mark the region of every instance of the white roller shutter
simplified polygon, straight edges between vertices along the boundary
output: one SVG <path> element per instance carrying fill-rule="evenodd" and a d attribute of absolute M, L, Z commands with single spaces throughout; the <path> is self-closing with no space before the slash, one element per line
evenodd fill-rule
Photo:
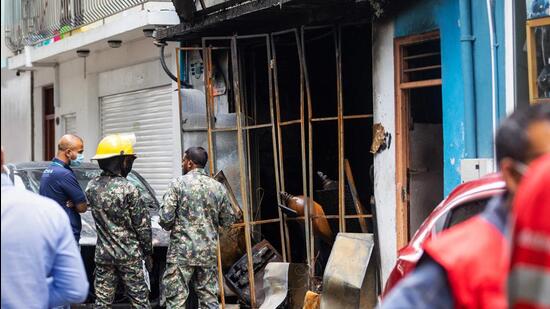
<path fill-rule="evenodd" d="M 155 88 L 102 97 L 100 109 L 102 132 L 103 136 L 114 133 L 135 133 L 136 137 L 135 151 L 138 157 L 134 164 L 134 169 L 142 175 L 156 192 L 157 197 L 162 197 L 169 183 L 175 175 L 173 168 L 174 156 L 177 152 L 172 150 L 175 146 L 174 135 L 171 89 L 169 85 Z"/>

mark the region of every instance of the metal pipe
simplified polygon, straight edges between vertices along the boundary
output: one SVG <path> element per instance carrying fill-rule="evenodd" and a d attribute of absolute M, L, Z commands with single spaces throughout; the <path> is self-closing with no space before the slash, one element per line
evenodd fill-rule
<path fill-rule="evenodd" d="M 496 51 L 495 35 L 493 14 L 493 10 L 491 0 L 486 0 L 486 6 L 488 19 L 489 29 L 490 46 L 491 64 L 491 82 L 492 104 L 492 129 L 493 141 L 495 137 L 497 129 L 497 91 L 497 82 Z M 496 147 L 493 146 L 493 168 L 496 172 Z"/>
<path fill-rule="evenodd" d="M 306 71 L 305 62 L 305 54 L 301 44 L 298 29 L 294 29 L 294 35 L 296 43 L 297 50 L 300 67 L 299 72 L 300 70 L 300 132 L 301 148 L 302 170 L 302 193 L 305 198 L 308 198 L 307 178 L 306 153 L 305 128 L 305 69 Z M 310 285 L 309 276 L 308 278 L 307 284 Z"/>
<path fill-rule="evenodd" d="M 178 122 L 181 127 L 182 124 L 182 115 L 181 117 L 182 111 L 182 102 L 181 85 L 180 70 L 178 70 L 177 73 L 177 79 L 176 84 L 177 82 L 178 100 Z M 180 59 L 179 54 L 180 56 L 180 52 L 176 49 L 176 64 L 179 64 Z M 185 149 L 183 149 L 183 143 L 181 143 L 182 149 L 182 154 Z M 180 140 L 182 140 L 181 131 L 180 129 Z"/>
<path fill-rule="evenodd" d="M 267 64 L 269 87 L 269 104 L 270 114 L 272 139 L 273 155 L 275 177 L 275 181 L 276 189 L 277 193 L 281 191 L 280 178 L 279 160 L 277 154 L 277 134 L 275 124 L 274 102 L 273 95 L 273 78 L 274 66 L 272 66 L 272 56 L 271 42 L 269 36 L 266 35 L 267 57 Z M 284 232 L 283 215 L 280 207 L 277 207 L 278 211 L 279 223 L 279 228 L 283 261 L 287 263 L 287 250 L 285 241 Z M 280 195 L 276 193 L 277 206 L 281 204 Z"/>
<path fill-rule="evenodd" d="M 309 191 L 305 190 L 304 196 L 308 202 L 304 213 L 305 215 L 305 232 L 307 264 L 309 269 L 310 278 L 314 276 L 314 264 L 312 260 L 311 240 L 310 225 L 311 225 L 310 214 L 311 203 L 308 197 L 308 193 L 313 196 L 313 138 L 312 134 L 313 124 L 311 120 L 312 118 L 312 106 L 311 93 L 307 68 L 307 63 L 305 60 L 305 27 L 302 25 L 301 34 L 301 42 L 302 50 L 301 57 L 304 74 L 305 88 L 307 96 L 308 114 L 308 129 L 309 127 L 308 136 L 308 165 L 309 169 L 308 174 L 309 185 L 308 187 Z M 305 144 L 302 147 L 302 161 L 306 163 L 305 156 Z M 306 172 L 303 167 L 304 174 Z"/>
<path fill-rule="evenodd" d="M 282 126 L 288 126 L 296 124 L 301 124 L 301 120 L 299 119 L 295 120 L 293 120 L 281 122 L 279 123 L 281 127 Z"/>
<path fill-rule="evenodd" d="M 280 111 L 280 104 L 279 87 L 278 78 L 277 61 L 275 41 L 275 35 L 277 34 L 272 33 L 271 38 L 271 44 L 273 64 L 272 71 L 273 69 L 273 75 L 275 99 L 275 110 L 277 134 L 277 152 L 279 164 L 279 172 L 278 176 L 280 184 L 278 191 L 286 191 L 285 186 L 284 159 L 282 136 L 282 125 Z M 291 256 L 290 241 L 286 215 L 282 214 L 282 219 L 281 225 L 284 229 L 284 240 L 288 252 L 286 252 L 285 261 L 290 262 L 292 261 Z M 280 203 L 280 197 L 277 193 L 278 203 Z"/>
<path fill-rule="evenodd" d="M 461 50 L 462 70 L 464 90 L 464 107 L 465 117 L 464 121 L 465 133 L 465 158 L 473 158 L 477 157 L 476 113 L 475 86 L 474 80 L 473 63 L 473 42 L 475 39 L 472 34 L 471 15 L 471 0 L 459 0 L 460 18 Z"/>
<path fill-rule="evenodd" d="M 256 302 L 254 274 L 252 255 L 251 233 L 250 228 L 250 221 L 247 196 L 246 187 L 246 172 L 243 160 L 244 160 L 243 139 L 242 123 L 240 90 L 237 48 L 237 40 L 235 36 L 231 40 L 231 55 L 232 59 L 233 81 L 234 92 L 236 112 L 238 133 L 237 137 L 239 162 L 241 187 L 241 194 L 243 206 L 243 211 L 245 227 L 245 240 L 247 252 L 247 264 L 248 270 L 251 305 L 253 308 L 256 307 Z"/>
<path fill-rule="evenodd" d="M 30 79 L 31 77 L 30 86 L 30 109 L 31 133 L 30 131 L 31 139 L 31 161 L 35 161 L 35 125 L 34 110 L 35 112 L 34 105 L 34 72 L 32 71 L 29 73 L 31 74 Z"/>
<path fill-rule="evenodd" d="M 252 225 L 256 225 L 269 224 L 277 223 L 281 221 L 279 218 L 275 218 L 273 219 L 266 219 L 262 220 L 252 221 L 248 224 Z M 231 225 L 234 227 L 244 227 L 244 223 L 239 223 Z"/>
<path fill-rule="evenodd" d="M 336 65 L 338 104 L 338 170 L 339 186 L 338 190 L 339 202 L 340 232 L 345 233 L 346 231 L 345 208 L 345 197 L 344 193 L 345 189 L 344 160 L 344 135 L 343 102 L 343 97 L 341 53 L 341 27 L 338 25 L 334 32 L 335 45 Z"/>
<path fill-rule="evenodd" d="M 206 108 L 206 115 L 207 129 L 206 127 L 208 146 L 208 151 L 210 155 L 209 166 L 210 176 L 214 175 L 215 171 L 215 154 L 212 135 L 212 121 L 213 117 L 211 111 L 211 102 L 213 97 L 212 82 L 211 76 L 212 72 L 211 49 L 206 47 L 203 41 L 203 50 L 205 69 L 205 76 Z M 219 285 L 222 309 L 225 309 L 225 294 L 222 267 L 222 261 L 219 237 L 217 238 L 217 254 L 218 276 L 218 283 Z M 197 48 L 187 48 L 182 50 L 188 51 L 197 50 Z"/>
<path fill-rule="evenodd" d="M 216 169 L 215 164 L 215 158 L 214 143 L 212 133 L 212 120 L 214 119 L 213 108 L 213 97 L 212 76 L 213 72 L 212 57 L 211 49 L 207 49 L 203 47 L 204 49 L 203 55 L 204 55 L 207 62 L 207 74 L 204 75 L 206 80 L 207 97 L 206 102 L 207 121 L 208 137 L 207 135 L 209 151 L 211 155 L 209 167 L 211 176 L 215 174 Z M 217 244 L 217 251 L 218 257 L 217 261 L 218 265 L 218 283 L 220 287 L 220 294 L 222 305 L 222 309 L 225 309 L 225 295 L 222 265 L 222 258 L 219 237 L 218 235 Z"/>
<path fill-rule="evenodd" d="M 250 117 L 250 114 L 248 101 L 249 97 L 253 98 L 252 109 L 255 109 L 255 101 L 254 103 L 255 94 L 249 95 L 249 91 L 247 87 L 243 87 L 242 95 L 241 95 L 243 104 L 242 105 L 243 110 L 241 112 L 242 116 L 244 111 L 244 124 L 240 127 L 245 134 L 246 163 L 245 167 L 247 172 L 248 177 L 246 182 L 248 186 L 249 201 L 250 209 L 250 221 L 255 221 L 255 200 L 253 195 L 252 180 L 253 179 L 251 166 L 252 162 L 251 156 L 250 137 L 250 131 L 245 129 L 249 124 L 251 118 L 256 122 L 256 117 Z M 246 85 L 248 81 L 243 72 L 247 69 L 242 67 L 248 64 L 244 61 L 242 66 L 239 57 L 239 74 L 238 79 L 243 83 L 238 83 L 241 85 Z M 252 85 L 256 85 L 256 79 L 255 70 L 252 70 Z M 255 54 L 252 54 L 250 61 L 252 62 L 252 67 L 255 68 Z M 254 93 L 256 89 L 255 86 L 251 88 Z M 238 41 L 238 35 L 237 37 L 237 43 Z"/>
<path fill-rule="evenodd" d="M 372 218 L 375 217 L 371 214 L 363 214 L 359 215 L 347 215 L 343 218 L 350 219 Z M 324 218 L 328 220 L 340 220 L 340 216 L 338 215 L 314 215 L 316 216 L 312 216 L 312 218 Z M 305 217 L 303 216 L 297 216 L 299 217 L 294 217 L 286 219 L 289 221 L 300 221 L 305 219 Z"/>

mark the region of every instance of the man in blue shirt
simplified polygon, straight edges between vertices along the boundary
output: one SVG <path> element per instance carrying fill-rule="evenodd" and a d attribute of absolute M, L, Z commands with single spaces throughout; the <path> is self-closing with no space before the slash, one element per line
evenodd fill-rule
<path fill-rule="evenodd" d="M 1 179 L 1 309 L 22 308 L 50 308 L 71 303 L 80 303 L 86 299 L 89 287 L 83 263 L 72 233 L 67 216 L 54 201 L 40 196 L 24 189 L 14 187 L 8 176 L 2 170 Z M 4 164 L 3 150 L 1 164 Z"/>
<path fill-rule="evenodd" d="M 78 183 L 75 175 L 70 166 L 77 167 L 84 161 L 83 153 L 84 149 L 82 139 L 77 136 L 68 134 L 62 137 L 59 142 L 57 154 L 48 168 L 44 170 L 40 183 L 40 187 L 39 191 L 40 195 L 50 198 L 57 202 L 64 210 L 68 215 L 74 236 L 78 244 L 82 227 L 80 213 L 84 213 L 87 209 L 87 202 L 85 194 Z"/>

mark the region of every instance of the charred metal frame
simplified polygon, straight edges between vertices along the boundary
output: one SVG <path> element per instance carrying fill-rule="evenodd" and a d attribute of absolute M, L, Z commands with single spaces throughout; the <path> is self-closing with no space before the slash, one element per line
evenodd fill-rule
<path fill-rule="evenodd" d="M 346 215 L 345 210 L 345 164 L 344 141 L 344 124 L 345 120 L 360 119 L 368 119 L 373 117 L 373 114 L 344 115 L 343 89 L 342 82 L 341 28 L 341 24 L 336 26 L 319 26 L 309 27 L 301 26 L 302 61 L 304 66 L 306 93 L 308 108 L 308 124 L 309 128 L 308 132 L 309 178 L 309 195 L 314 196 L 313 179 L 313 157 L 314 153 L 313 144 L 313 127 L 315 123 L 337 121 L 338 133 L 338 206 L 339 212 L 337 216 L 328 215 L 323 216 L 328 220 L 335 219 L 339 219 L 339 232 L 346 232 L 346 219 L 360 219 L 370 218 L 373 216 L 369 214 Z M 315 102 L 312 102 L 310 84 L 305 53 L 306 49 L 306 32 L 309 30 L 318 30 L 320 29 L 327 29 L 331 30 L 326 34 L 334 36 L 336 74 L 337 76 L 337 115 L 330 117 L 314 117 L 313 112 L 313 106 Z M 309 241 L 310 258 L 315 257 L 314 244 L 314 237 L 310 234 Z M 308 209 L 307 214 L 312 207 L 313 199 L 308 199 Z M 308 260 L 308 265 L 310 265 L 310 271 L 313 271 L 314 260 Z M 306 220 L 311 222 L 311 218 L 307 217 Z"/>
<path fill-rule="evenodd" d="M 305 139 L 305 108 L 304 103 L 305 99 L 304 92 L 304 66 L 302 49 L 297 28 L 273 33 L 271 35 L 272 44 L 274 84 L 275 88 L 275 95 L 277 126 L 278 142 L 278 152 L 279 160 L 281 191 L 286 191 L 285 187 L 284 170 L 284 157 L 282 137 L 282 130 L 284 126 L 300 125 L 300 139 L 302 163 L 302 184 L 303 196 L 307 199 L 308 195 L 307 184 L 306 148 Z M 278 77 L 277 72 L 277 63 L 275 37 L 284 35 L 293 33 L 295 40 L 300 68 L 300 112 L 299 119 L 289 120 L 285 122 L 281 121 Z M 311 255 L 310 242 L 312 227 L 312 222 L 310 218 L 310 210 L 308 206 L 304 211 L 305 219 L 304 223 L 305 229 L 306 253 L 310 274 L 314 266 L 310 262 L 312 257 Z M 290 248 L 290 238 L 288 232 L 287 217 L 284 215 L 285 239 L 287 247 Z M 291 260 L 291 253 L 289 249 L 289 260 Z"/>
<path fill-rule="evenodd" d="M 252 307 L 256 306 L 254 271 L 253 267 L 251 226 L 266 224 L 279 223 L 280 235 L 283 259 L 287 260 L 286 256 L 287 252 L 285 240 L 282 213 L 278 208 L 278 218 L 262 220 L 255 220 L 251 216 L 252 202 L 249 198 L 251 183 L 250 167 L 244 164 L 250 161 L 250 140 L 249 135 L 250 131 L 257 129 L 271 128 L 274 160 L 275 183 L 277 192 L 280 191 L 278 158 L 277 153 L 277 139 L 275 125 L 275 117 L 273 99 L 273 79 L 271 61 L 271 41 L 269 35 L 265 34 L 255 35 L 223 37 L 207 37 L 202 40 L 203 48 L 176 48 L 176 60 L 179 64 L 178 54 L 180 50 L 186 51 L 201 50 L 203 54 L 205 69 L 206 108 L 208 149 L 210 156 L 209 164 L 211 176 L 216 172 L 215 161 L 216 152 L 214 143 L 213 134 L 219 132 L 236 131 L 239 163 L 242 206 L 244 223 L 233 225 L 237 227 L 244 227 L 250 291 L 251 303 Z M 248 124 L 248 117 L 243 117 L 243 106 L 241 90 L 241 74 L 238 56 L 238 41 L 246 39 L 265 39 L 267 58 L 267 63 L 270 122 L 265 124 Z M 213 82 L 212 49 L 224 49 L 228 47 L 213 47 L 208 45 L 208 41 L 230 41 L 231 68 L 233 76 L 234 97 L 237 121 L 235 127 L 215 128 Z M 225 307 L 225 302 L 220 252 L 218 243 L 218 262 L 220 289 L 222 301 L 222 307 Z M 178 90 L 181 90 L 181 78 L 178 70 Z M 182 102 L 179 94 L 179 106 L 181 112 Z M 276 194 L 278 204 L 281 203 L 279 195 Z M 243 139 L 246 133 L 246 141 Z"/>
<path fill-rule="evenodd" d="M 305 227 L 306 255 L 310 278 L 315 275 L 315 248 L 311 210 L 313 206 L 314 183 L 313 162 L 314 155 L 313 142 L 314 138 L 313 127 L 319 123 L 336 121 L 338 130 L 338 215 L 330 215 L 316 216 L 339 221 L 339 232 L 346 232 L 346 219 L 356 219 L 360 221 L 362 232 L 366 230 L 365 218 L 372 218 L 372 214 L 364 214 L 358 211 L 356 215 L 345 215 L 345 184 L 346 180 L 354 187 L 353 180 L 344 152 L 344 125 L 346 120 L 362 120 L 372 118 L 373 114 L 344 115 L 344 105 L 342 75 L 341 26 L 327 26 L 304 27 L 266 34 L 239 36 L 202 37 L 202 47 L 176 47 L 176 60 L 179 68 L 179 52 L 202 51 L 205 70 L 206 114 L 207 127 L 199 130 L 207 132 L 210 172 L 212 177 L 216 172 L 216 152 L 213 135 L 218 132 L 237 131 L 237 141 L 243 218 L 243 223 L 237 223 L 233 227 L 244 228 L 251 303 L 252 307 L 256 308 L 255 285 L 252 252 L 252 245 L 251 227 L 257 225 L 279 223 L 282 254 L 284 261 L 291 261 L 290 242 L 287 221 L 303 221 Z M 278 218 L 259 220 L 251 217 L 253 201 L 248 197 L 251 192 L 250 163 L 250 130 L 271 128 L 274 160 L 275 184 L 277 193 L 285 190 L 283 138 L 282 134 L 284 127 L 300 125 L 300 143 L 302 163 L 302 190 L 307 202 L 303 217 L 287 218 L 278 207 Z M 312 99 L 306 59 L 306 31 L 317 29 L 329 29 L 327 34 L 334 37 L 337 98 L 337 115 L 326 117 L 315 117 L 312 110 L 315 103 Z M 269 90 L 269 102 L 270 122 L 263 124 L 248 124 L 248 118 L 243 113 L 243 95 L 241 91 L 241 73 L 238 49 L 238 41 L 247 39 L 265 39 Z M 277 70 L 276 36 L 289 35 L 294 37 L 299 60 L 300 82 L 299 114 L 289 120 L 282 121 Z M 212 51 L 218 49 L 229 49 L 233 82 L 232 86 L 235 105 L 236 127 L 215 127 Z M 220 290 L 223 309 L 225 303 L 221 256 L 218 240 L 218 263 Z M 182 80 L 178 69 L 177 74 L 178 97 L 180 118 L 182 109 Z M 220 47 L 208 45 L 215 41 L 226 42 L 229 46 Z M 357 200 L 357 193 L 352 187 L 352 196 Z M 281 204 L 281 197 L 276 193 L 277 203 Z M 306 143 L 306 123 L 308 131 Z"/>

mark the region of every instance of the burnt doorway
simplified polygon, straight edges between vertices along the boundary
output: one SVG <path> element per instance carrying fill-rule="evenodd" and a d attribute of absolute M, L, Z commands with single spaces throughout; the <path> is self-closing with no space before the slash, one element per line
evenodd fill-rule
<path fill-rule="evenodd" d="M 318 287 L 335 239 L 338 232 L 365 233 L 373 231 L 372 214 L 368 203 L 373 192 L 369 172 L 374 159 L 370 152 L 373 112 L 372 107 L 371 28 L 367 20 L 356 24 L 301 27 L 267 34 L 202 37 L 202 47 L 179 47 L 176 56 L 178 63 L 186 68 L 178 76 L 179 97 L 182 120 L 182 146 L 191 143 L 206 146 L 210 155 L 209 168 L 212 175 L 223 171 L 235 196 L 234 205 L 243 213 L 243 220 L 231 228 L 239 231 L 229 244 L 220 236 L 219 275 L 231 283 L 239 275 L 244 284 L 232 286 L 243 302 L 253 306 L 262 302 L 262 267 L 255 267 L 254 248 L 266 242 L 277 251 L 277 259 L 302 265 L 307 287 Z M 230 243 L 238 245 L 242 252 L 233 256 L 225 253 Z M 222 303 L 227 290 L 221 286 Z M 204 67 L 204 74 L 196 75 L 199 67 Z M 243 274 L 235 269 L 253 269 Z M 191 93 L 204 92 L 193 99 Z M 236 291 L 256 290 L 250 294 Z M 227 293 L 228 300 L 235 297 Z"/>
<path fill-rule="evenodd" d="M 55 118 L 54 95 L 54 90 L 53 86 L 48 86 L 43 88 L 42 96 L 43 106 L 43 159 L 47 161 L 52 159 L 55 155 Z"/>
<path fill-rule="evenodd" d="M 396 127 L 397 159 L 396 169 L 397 191 L 397 242 L 398 248 L 404 246 L 421 224 L 443 197 L 443 140 L 442 117 L 441 70 L 440 40 L 438 31 L 424 34 L 395 39 L 397 101 L 396 99 Z"/>

